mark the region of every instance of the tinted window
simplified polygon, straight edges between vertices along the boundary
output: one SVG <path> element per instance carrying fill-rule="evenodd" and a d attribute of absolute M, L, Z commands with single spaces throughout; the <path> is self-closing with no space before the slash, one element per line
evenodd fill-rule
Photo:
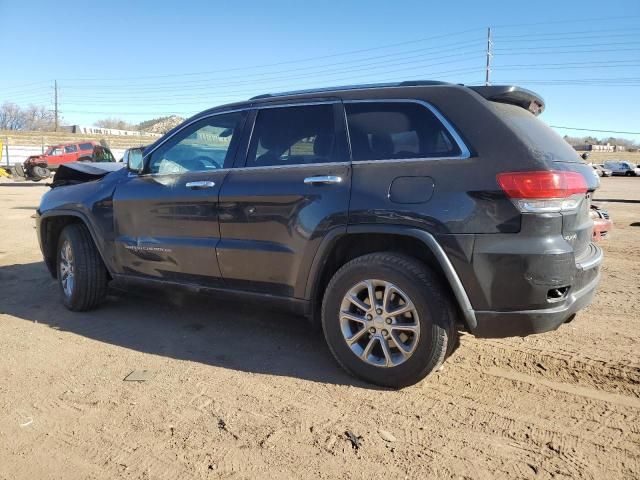
<path fill-rule="evenodd" d="M 345 160 L 338 153 L 339 149 L 337 145 L 333 111 L 333 105 L 327 104 L 306 106 L 273 108 L 262 109 L 258 113 L 253 133 L 246 166 L 266 166 L 323 163 Z"/>
<path fill-rule="evenodd" d="M 68 145 L 64 147 L 65 153 L 73 153 L 77 151 L 78 150 L 76 145 Z"/>
<path fill-rule="evenodd" d="M 346 104 L 347 117 L 353 160 L 374 160 L 456 156 L 461 154 L 460 149 L 449 133 L 435 115 L 423 105 L 405 102 L 371 103 L 367 102 Z"/>
<path fill-rule="evenodd" d="M 89 143 L 81 143 L 83 144 L 79 144 L 79 148 L 82 150 L 93 150 L 93 144 Z"/>
<path fill-rule="evenodd" d="M 197 122 L 178 133 L 170 140 L 158 148 L 152 155 L 149 166 L 150 173 L 183 173 L 193 171 L 208 171 L 223 168 L 231 163 L 232 147 L 237 142 L 238 132 L 241 127 L 244 116 L 244 111 L 226 114 L 216 115 Z"/>

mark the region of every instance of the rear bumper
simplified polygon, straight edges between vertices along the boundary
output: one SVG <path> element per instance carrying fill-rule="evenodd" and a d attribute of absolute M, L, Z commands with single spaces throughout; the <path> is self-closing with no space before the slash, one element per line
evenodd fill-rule
<path fill-rule="evenodd" d="M 587 259 L 577 266 L 578 272 L 576 276 L 578 282 L 561 303 L 545 309 L 506 311 L 475 311 L 477 325 L 472 332 L 476 337 L 495 338 L 500 338 L 512 336 L 523 336 L 555 330 L 564 323 L 572 319 L 577 312 L 590 304 L 594 296 L 600 277 L 600 268 L 603 258 L 602 249 L 592 244 L 591 247 L 592 253 Z"/>

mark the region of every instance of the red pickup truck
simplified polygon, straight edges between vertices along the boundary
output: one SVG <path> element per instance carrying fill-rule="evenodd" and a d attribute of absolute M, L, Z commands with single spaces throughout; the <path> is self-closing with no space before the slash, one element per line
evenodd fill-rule
<path fill-rule="evenodd" d="M 94 162 L 115 162 L 115 158 L 109 149 L 94 141 L 85 141 L 87 142 L 68 143 L 49 146 L 43 154 L 28 157 L 22 165 L 15 165 L 15 171 L 18 175 L 34 181 L 38 181 L 50 177 L 50 171 L 55 169 L 62 164 L 79 161 Z"/>

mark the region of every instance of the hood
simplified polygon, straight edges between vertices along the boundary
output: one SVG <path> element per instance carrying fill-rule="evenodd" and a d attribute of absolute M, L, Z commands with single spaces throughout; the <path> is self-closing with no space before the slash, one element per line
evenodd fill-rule
<path fill-rule="evenodd" d="M 95 163 L 73 162 L 71 163 L 61 164 L 58 168 L 53 178 L 53 181 L 50 186 L 54 188 L 61 186 L 87 182 L 96 180 L 101 178 L 112 172 L 120 170 L 126 166 L 122 163 L 107 162 L 101 163 Z"/>

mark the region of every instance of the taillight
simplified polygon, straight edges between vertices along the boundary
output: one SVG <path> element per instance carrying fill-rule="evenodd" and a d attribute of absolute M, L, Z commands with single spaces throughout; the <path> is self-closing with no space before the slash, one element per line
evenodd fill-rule
<path fill-rule="evenodd" d="M 522 212 L 556 212 L 572 210 L 578 207 L 588 188 L 586 181 L 580 173 L 576 172 L 552 171 L 534 171 L 532 172 L 518 172 L 502 173 L 497 175 L 497 182 L 506 194 Z"/>

